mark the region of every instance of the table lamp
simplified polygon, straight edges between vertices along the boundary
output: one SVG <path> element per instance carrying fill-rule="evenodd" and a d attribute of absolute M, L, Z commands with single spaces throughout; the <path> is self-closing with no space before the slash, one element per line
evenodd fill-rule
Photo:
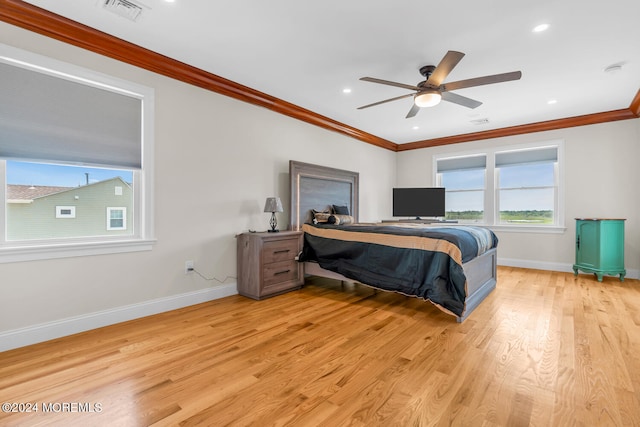
<path fill-rule="evenodd" d="M 271 229 L 267 230 L 270 232 L 278 232 L 277 225 L 277 221 L 276 217 L 275 212 L 283 212 L 283 207 L 281 201 L 279 197 L 268 197 L 265 202 L 264 212 L 271 212 L 271 216 L 270 223 Z"/>

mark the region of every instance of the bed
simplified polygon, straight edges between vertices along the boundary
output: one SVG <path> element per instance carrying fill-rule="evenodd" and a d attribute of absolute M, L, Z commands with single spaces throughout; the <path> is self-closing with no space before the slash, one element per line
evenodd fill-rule
<path fill-rule="evenodd" d="M 463 322 L 496 287 L 496 255 L 497 239 L 493 233 L 483 228 L 452 225 L 433 225 L 398 223 L 364 224 L 359 222 L 359 173 L 294 161 L 290 161 L 290 229 L 305 231 L 304 247 L 299 260 L 304 263 L 305 275 L 318 276 L 363 284 L 377 289 L 396 292 L 430 301 L 446 313 L 454 315 L 458 322 Z M 314 223 L 314 212 L 327 212 L 335 207 L 348 210 L 352 223 L 340 224 Z M 476 248 L 479 255 L 472 248 L 474 239 L 483 243 Z"/>

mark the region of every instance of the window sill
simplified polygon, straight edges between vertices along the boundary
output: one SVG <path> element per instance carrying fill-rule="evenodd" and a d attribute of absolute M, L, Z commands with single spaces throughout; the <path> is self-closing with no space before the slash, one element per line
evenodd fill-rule
<path fill-rule="evenodd" d="M 0 263 L 7 263 L 50 259 L 74 257 L 97 255 L 132 252 L 145 251 L 151 250 L 156 241 L 155 239 L 133 239 L 131 240 L 114 240 L 114 241 L 59 243 L 43 244 L 19 245 L 0 247 Z"/>
<path fill-rule="evenodd" d="M 514 225 L 487 225 L 485 226 L 493 231 L 506 232 L 529 233 L 548 234 L 561 234 L 566 232 L 567 228 L 563 226 L 556 226 Z"/>

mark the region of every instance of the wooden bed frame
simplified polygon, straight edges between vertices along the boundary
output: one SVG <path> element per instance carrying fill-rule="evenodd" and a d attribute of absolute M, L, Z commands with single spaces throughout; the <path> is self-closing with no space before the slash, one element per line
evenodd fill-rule
<path fill-rule="evenodd" d="M 359 174 L 354 172 L 294 161 L 289 164 L 290 180 L 290 230 L 300 230 L 303 224 L 311 222 L 311 209 L 322 211 L 327 209 L 333 204 L 346 205 L 357 223 L 359 216 L 358 200 Z M 462 265 L 467 279 L 467 290 L 466 307 L 462 316 L 455 316 L 458 322 L 464 321 L 473 311 L 496 287 L 496 272 L 497 252 L 495 248 Z M 305 275 L 319 276 L 349 282 L 353 280 L 334 272 L 321 268 L 317 263 L 305 262 L 304 267 Z M 374 285 L 364 284 L 374 288 Z"/>

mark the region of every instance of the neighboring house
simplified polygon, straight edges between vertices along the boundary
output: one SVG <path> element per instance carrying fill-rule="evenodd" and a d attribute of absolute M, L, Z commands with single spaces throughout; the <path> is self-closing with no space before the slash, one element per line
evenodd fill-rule
<path fill-rule="evenodd" d="M 68 237 L 77 237 L 132 234 L 132 203 L 133 195 L 131 186 L 118 177 L 78 187 L 51 187 L 47 186 L 7 185 L 7 240 L 23 240 Z"/>

